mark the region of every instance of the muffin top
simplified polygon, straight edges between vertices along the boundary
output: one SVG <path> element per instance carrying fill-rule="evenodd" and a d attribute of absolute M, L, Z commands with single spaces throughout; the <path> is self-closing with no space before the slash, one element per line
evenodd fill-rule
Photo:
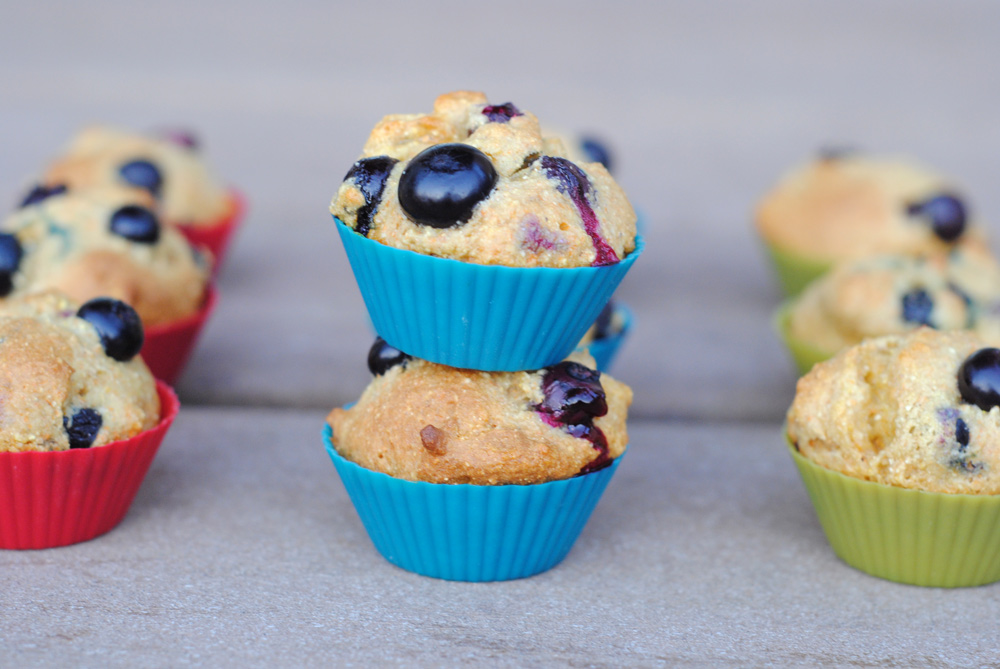
<path fill-rule="evenodd" d="M 156 425 L 159 421 L 160 407 L 154 379 L 137 353 L 142 341 L 142 328 L 135 313 L 122 303 L 108 300 L 95 300 L 79 310 L 69 299 L 54 293 L 42 293 L 0 302 L 0 451 L 55 451 L 104 445 L 133 436 Z"/>
<path fill-rule="evenodd" d="M 6 295 L 13 296 L 54 289 L 81 303 L 97 296 L 115 297 L 132 305 L 148 326 L 174 321 L 193 314 L 200 308 L 209 276 L 208 263 L 200 253 L 195 253 L 181 234 L 171 227 L 161 225 L 151 206 L 154 202 L 147 193 L 115 186 L 74 191 L 57 191 L 18 209 L 3 222 L 3 245 L 16 252 L 17 258 L 9 257 L 0 272 L 0 279 L 7 277 Z"/>
<path fill-rule="evenodd" d="M 633 396 L 629 387 L 593 369 L 593 359 L 583 353 L 543 370 L 518 372 L 485 372 L 453 368 L 408 357 L 378 339 L 369 356 L 369 365 L 376 376 L 353 407 L 333 410 L 327 419 L 333 430 L 333 442 L 339 454 L 363 467 L 406 480 L 477 485 L 531 484 L 569 478 L 605 467 L 622 454 L 627 444 L 626 415 Z"/>
<path fill-rule="evenodd" d="M 973 333 L 961 331 L 943 332 L 923 327 L 911 333 L 869 339 L 816 366 L 798 382 L 796 396 L 786 418 L 789 439 L 802 455 L 822 466 L 856 478 L 902 487 L 942 493 L 1000 494 L 1000 372 L 1000 350 L 983 348 L 984 344 Z M 996 387 L 990 392 L 990 373 Z M 986 363 L 981 359 L 980 350 L 985 350 Z"/>
<path fill-rule="evenodd" d="M 958 243 L 984 244 L 983 234 L 970 218 L 963 196 L 941 176 L 904 160 L 874 158 L 854 153 L 840 154 L 830 153 L 786 175 L 760 203 L 756 213 L 757 228 L 765 240 L 784 251 L 800 254 L 816 261 L 830 262 L 888 253 L 916 254 L 940 252 Z"/>
<path fill-rule="evenodd" d="M 388 115 L 374 128 L 359 159 L 348 172 L 331 204 L 331 213 L 357 232 L 387 245 L 426 254 L 480 264 L 522 267 L 573 267 L 606 265 L 619 261 L 635 248 L 635 213 L 620 187 L 600 162 L 571 162 L 561 142 L 543 137 L 536 117 L 510 103 L 491 105 L 482 93 L 458 91 L 438 97 L 431 114 Z"/>
<path fill-rule="evenodd" d="M 1000 345 L 1000 266 L 992 256 L 980 247 L 966 246 L 928 256 L 876 256 L 843 264 L 813 283 L 791 304 L 789 326 L 791 336 L 831 353 L 870 337 L 907 332 L 923 325 L 942 330 L 968 329 L 977 332 L 983 340 L 993 345 Z"/>
<path fill-rule="evenodd" d="M 147 191 L 159 200 L 164 221 L 170 224 L 211 225 L 230 213 L 235 206 L 227 190 L 212 174 L 200 155 L 197 142 L 191 134 L 183 132 L 165 132 L 159 137 L 101 125 L 85 127 L 73 139 L 63 154 L 51 163 L 41 178 L 46 186 L 64 185 L 74 190 L 99 186 L 114 185 L 137 188 Z"/>

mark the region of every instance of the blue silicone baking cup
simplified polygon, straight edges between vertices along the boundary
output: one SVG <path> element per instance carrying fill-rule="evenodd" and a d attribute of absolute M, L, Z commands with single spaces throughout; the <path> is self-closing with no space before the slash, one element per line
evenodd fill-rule
<path fill-rule="evenodd" d="M 636 249 L 617 264 L 595 267 L 567 268 L 521 268 L 477 264 L 430 256 L 385 245 L 358 234 L 335 218 L 336 225 L 373 324 L 379 335 L 393 347 L 419 358 L 454 367 L 492 371 L 517 371 L 542 368 L 559 362 L 572 352 L 645 246 L 642 237 L 636 236 Z"/>
<path fill-rule="evenodd" d="M 528 577 L 551 569 L 564 559 L 578 537 L 623 457 L 619 456 L 605 469 L 573 478 L 532 485 L 502 485 L 436 484 L 398 479 L 362 467 L 343 458 L 332 445 L 332 431 L 329 425 L 323 427 L 323 442 L 365 528 L 377 550 L 393 565 L 422 575 L 449 580 L 473 582 L 500 581 Z"/>
<path fill-rule="evenodd" d="M 623 342 L 626 338 L 632 326 L 633 320 L 632 312 L 623 304 L 617 301 L 614 310 L 622 315 L 622 326 L 620 330 L 607 337 L 592 340 L 586 347 L 590 354 L 595 359 L 597 369 L 602 372 L 608 372 Z"/>

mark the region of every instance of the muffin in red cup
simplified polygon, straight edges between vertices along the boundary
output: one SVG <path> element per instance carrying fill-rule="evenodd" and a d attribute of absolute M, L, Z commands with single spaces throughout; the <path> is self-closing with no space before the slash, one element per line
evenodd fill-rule
<path fill-rule="evenodd" d="M 34 196 L 4 221 L 2 239 L 8 250 L 4 270 L 8 280 L 0 289 L 0 297 L 13 297 L 55 289 L 79 303 L 100 295 L 127 301 L 138 312 L 151 336 L 144 355 L 155 349 L 162 329 L 187 328 L 187 341 L 192 346 L 215 301 L 209 285 L 210 273 L 208 255 L 194 249 L 175 228 L 161 224 L 152 196 L 139 190 L 111 186 L 78 190 L 53 189 L 46 193 L 34 192 Z M 172 381 L 180 367 L 161 378 Z"/>
<path fill-rule="evenodd" d="M 0 548 L 47 548 L 88 540 L 113 528 L 124 517 L 179 406 L 173 391 L 165 384 L 156 382 L 138 354 L 144 334 L 137 314 L 126 303 L 108 298 L 95 298 L 77 309 L 66 297 L 50 292 L 12 299 L 0 304 L 0 456 Z"/>

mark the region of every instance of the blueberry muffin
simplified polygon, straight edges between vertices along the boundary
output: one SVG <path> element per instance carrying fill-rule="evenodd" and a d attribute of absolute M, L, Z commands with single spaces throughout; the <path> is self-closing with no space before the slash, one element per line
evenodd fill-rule
<path fill-rule="evenodd" d="M 80 190 L 52 189 L 32 199 L 3 222 L 0 238 L 0 296 L 16 296 L 47 290 L 60 291 L 79 302 L 98 296 L 113 297 L 127 302 L 134 307 L 147 327 L 175 321 L 196 313 L 202 304 L 209 275 L 208 261 L 203 254 L 194 251 L 180 233 L 171 227 L 161 225 L 150 194 L 132 189 L 110 186 Z"/>
<path fill-rule="evenodd" d="M 191 133 L 170 130 L 159 135 L 149 135 L 106 126 L 94 125 L 83 129 L 70 143 L 63 154 L 51 163 L 42 176 L 43 185 L 48 188 L 64 186 L 73 190 L 112 185 L 137 188 L 149 193 L 160 201 L 162 218 L 166 223 L 196 226 L 213 225 L 230 214 L 235 205 L 228 189 L 217 180 L 201 157 L 197 141 Z"/>
<path fill-rule="evenodd" d="M 582 267 L 615 264 L 635 249 L 636 215 L 620 187 L 600 162 L 571 162 L 561 141 L 543 137 L 536 117 L 511 103 L 490 104 L 482 93 L 456 92 L 438 97 L 431 114 L 387 115 L 373 130 L 357 162 L 348 173 L 330 205 L 333 215 L 357 232 L 388 246 L 477 264 L 519 267 Z"/>
<path fill-rule="evenodd" d="M 369 355 L 369 366 L 375 377 L 354 407 L 334 409 L 328 418 L 338 454 L 365 468 L 405 480 L 474 485 L 533 484 L 569 478 L 607 467 L 627 446 L 626 415 L 632 396 L 629 387 L 594 370 L 590 356 L 577 354 L 574 358 L 538 371 L 493 373 L 453 368 L 410 357 L 377 339 Z"/>
<path fill-rule="evenodd" d="M 888 334 L 901 334 L 923 325 L 942 330 L 973 330 L 985 341 L 1000 346 L 1000 266 L 990 254 L 979 247 L 967 246 L 928 256 L 887 255 L 867 258 L 842 265 L 814 282 L 790 304 L 788 315 L 788 335 L 830 355 L 867 338 Z"/>
<path fill-rule="evenodd" d="M 0 302 L 0 452 L 53 451 L 103 446 L 133 436 L 153 427 L 160 421 L 160 406 L 154 379 L 137 354 L 143 342 L 142 326 L 136 313 L 123 302 L 98 298 L 78 308 L 72 301 L 55 293 L 41 293 Z"/>
<path fill-rule="evenodd" d="M 970 332 L 942 332 L 923 327 L 906 335 L 893 335 L 867 340 L 820 364 L 798 382 L 796 396 L 786 418 L 789 439 L 800 454 L 820 466 L 858 479 L 933 492 L 994 495 L 1000 493 L 1000 374 L 1000 350 L 985 347 L 981 340 Z"/>

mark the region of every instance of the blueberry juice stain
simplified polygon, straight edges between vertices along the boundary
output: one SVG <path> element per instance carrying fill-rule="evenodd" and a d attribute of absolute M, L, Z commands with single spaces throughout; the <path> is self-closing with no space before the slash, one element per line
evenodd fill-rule
<path fill-rule="evenodd" d="M 602 430 L 593 423 L 594 419 L 607 413 L 606 395 L 600 382 L 600 372 L 575 362 L 565 361 L 545 370 L 542 381 L 544 400 L 534 408 L 546 424 L 564 430 L 574 437 L 588 440 L 597 452 L 597 456 L 582 468 L 578 475 L 585 474 L 600 470 L 610 465 L 612 461 L 607 440 Z"/>
<path fill-rule="evenodd" d="M 585 230 L 593 240 L 596 256 L 592 266 L 608 265 L 618 262 L 619 258 L 614 250 L 598 232 L 599 222 L 587 198 L 592 189 L 591 183 L 584 172 L 576 165 L 565 158 L 549 156 L 542 156 L 541 164 L 548 178 L 558 182 L 557 190 L 569 196 L 576 207 L 584 223 Z"/>
<path fill-rule="evenodd" d="M 367 237 L 371 229 L 373 219 L 381 200 L 389 174 L 394 166 L 398 161 L 388 156 L 377 156 L 358 160 L 344 177 L 344 181 L 352 179 L 361 192 L 365 199 L 365 204 L 357 211 L 357 222 L 355 228 L 357 232 Z"/>

